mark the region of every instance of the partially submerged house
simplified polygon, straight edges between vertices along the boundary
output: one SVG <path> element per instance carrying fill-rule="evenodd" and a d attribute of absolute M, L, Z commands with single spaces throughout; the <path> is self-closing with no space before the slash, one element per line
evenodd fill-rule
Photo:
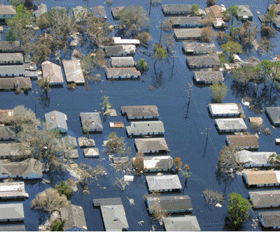
<path fill-rule="evenodd" d="M 111 12 L 114 20 L 118 20 L 118 13 L 126 8 L 124 7 L 126 6 L 118 6 L 116 7 L 111 7 Z"/>
<path fill-rule="evenodd" d="M 104 46 L 105 52 L 107 57 L 110 57 L 115 56 L 113 57 L 122 56 L 133 56 L 135 54 L 136 50 L 136 46 L 134 45 L 115 45 L 113 46 Z"/>
<path fill-rule="evenodd" d="M 20 41 L 0 41 L 0 52 L 2 53 L 6 52 L 4 53 L 19 52 L 23 52 L 23 49 L 21 48 Z"/>
<path fill-rule="evenodd" d="M 69 204 L 68 206 L 60 209 L 61 220 L 65 220 L 65 222 L 63 226 L 63 230 L 66 231 L 87 231 L 87 226 L 85 217 L 83 207 L 77 205 Z"/>
<path fill-rule="evenodd" d="M 205 24 L 203 22 L 201 17 L 188 17 L 184 16 L 186 17 L 170 17 L 170 20 L 173 27 L 178 28 L 193 28 L 200 27 L 200 28 L 205 26 Z"/>
<path fill-rule="evenodd" d="M 260 187 L 266 187 L 279 186 L 280 184 L 280 171 L 266 170 L 268 171 L 256 171 L 246 170 L 242 172 L 242 173 L 244 180 L 248 187 L 253 187 L 251 186 Z"/>
<path fill-rule="evenodd" d="M 18 162 L 4 161 L 0 160 L 0 179 L 14 178 L 18 178 L 26 180 L 29 179 L 41 179 L 42 177 L 42 166 L 41 162 L 35 159 L 31 158 L 30 158 L 23 161 Z"/>
<path fill-rule="evenodd" d="M 48 130 L 58 130 L 62 133 L 67 133 L 68 128 L 67 123 L 67 118 L 66 114 L 63 113 L 55 110 L 45 114 L 45 119 L 47 123 L 47 126 Z"/>
<path fill-rule="evenodd" d="M 253 206 L 255 209 L 266 208 L 276 208 L 280 207 L 280 190 L 271 190 L 269 191 L 259 191 L 249 192 L 251 203 L 252 201 Z"/>
<path fill-rule="evenodd" d="M 164 172 L 171 171 L 173 167 L 173 158 L 170 156 L 147 156 L 149 157 L 144 157 L 143 160 L 144 171 L 147 172 Z"/>
<path fill-rule="evenodd" d="M 247 150 L 244 150 L 237 152 L 236 155 L 237 158 L 240 163 L 243 164 L 244 168 L 253 168 L 270 167 L 274 165 L 269 161 L 270 156 L 275 154 L 276 156 L 276 152 L 252 152 Z"/>
<path fill-rule="evenodd" d="M 0 222 L 15 222 L 24 221 L 24 211 L 23 204 L 21 203 L 17 203 L 13 204 L 0 204 Z"/>
<path fill-rule="evenodd" d="M 85 158 L 95 158 L 99 157 L 99 149 L 97 148 L 84 148 L 83 150 Z"/>
<path fill-rule="evenodd" d="M 144 119 L 142 120 L 152 119 L 154 120 L 159 118 L 159 116 L 158 109 L 156 105 L 144 105 L 140 106 L 122 106 L 121 109 L 121 113 L 124 115 L 126 115 L 128 120 L 139 120 Z"/>
<path fill-rule="evenodd" d="M 120 37 L 112 37 L 113 40 L 115 45 L 138 45 L 140 44 L 140 40 L 138 39 L 123 39 Z"/>
<path fill-rule="evenodd" d="M 85 20 L 88 14 L 88 10 L 87 7 L 83 6 L 78 6 L 72 9 L 73 13 L 73 14 L 76 22 L 79 23 Z"/>
<path fill-rule="evenodd" d="M 108 79 L 133 79 L 140 78 L 141 76 L 141 72 L 139 71 L 134 67 L 129 67 L 131 68 L 106 68 L 106 75 Z"/>
<path fill-rule="evenodd" d="M 40 65 L 42 66 L 43 78 L 44 78 L 52 85 L 62 85 L 64 81 L 61 68 L 60 66 L 56 64 L 49 61 L 45 61 Z"/>
<path fill-rule="evenodd" d="M 22 65 L 23 63 L 23 54 L 21 53 L 0 53 L 0 65 Z"/>
<path fill-rule="evenodd" d="M 43 3 L 42 3 L 38 5 L 38 9 L 34 11 L 34 13 L 37 21 L 38 19 L 39 21 L 40 16 L 45 13 L 48 12 L 47 5 Z"/>
<path fill-rule="evenodd" d="M 85 81 L 81 66 L 80 60 L 64 60 L 62 61 L 64 70 L 67 83 L 85 84 Z"/>
<path fill-rule="evenodd" d="M 192 5 L 188 4 L 165 4 L 163 5 L 162 6 L 162 10 L 165 15 L 187 15 L 191 13 L 191 9 Z"/>
<path fill-rule="evenodd" d="M 22 65 L 0 65 L 0 77 L 24 77 L 25 75 L 25 67 L 22 63 Z"/>
<path fill-rule="evenodd" d="M 192 56 L 187 56 L 187 63 L 190 68 L 214 68 L 219 66 L 220 65 L 220 61 L 218 55 L 216 54 L 206 54 L 208 55 Z"/>
<path fill-rule="evenodd" d="M 276 126 L 280 126 L 280 107 L 265 107 L 265 109 L 266 113 L 272 124 L 272 125 Z"/>
<path fill-rule="evenodd" d="M 166 142 L 165 138 L 146 138 L 144 139 L 135 139 L 135 142 L 136 150 L 141 153 L 154 153 L 167 152 L 169 151 L 168 146 Z"/>
<path fill-rule="evenodd" d="M 212 5 L 212 6 L 205 8 L 206 12 L 215 18 L 215 19 L 212 23 L 215 28 L 220 28 L 225 25 L 224 19 L 224 15 L 223 12 L 226 11 L 226 8 L 218 5 Z"/>
<path fill-rule="evenodd" d="M 0 140 L 14 140 L 16 139 L 16 135 L 15 128 L 14 126 L 4 126 L 0 125 Z"/>
<path fill-rule="evenodd" d="M 146 135 L 155 136 L 159 136 L 164 135 L 165 130 L 164 129 L 164 125 L 162 121 L 144 121 L 142 122 L 131 122 L 131 126 L 126 126 L 126 129 L 128 136 L 148 136 Z"/>
<path fill-rule="evenodd" d="M 196 216 L 192 216 L 188 215 L 189 216 L 171 217 L 169 217 L 163 218 L 163 222 L 165 230 L 166 231 L 201 231 L 199 224 L 197 220 Z"/>
<path fill-rule="evenodd" d="M 208 106 L 209 111 L 212 117 L 239 117 L 240 115 L 240 114 L 244 113 L 244 111 L 241 105 L 242 104 L 232 103 L 209 103 Z"/>
<path fill-rule="evenodd" d="M 259 212 L 258 217 L 261 225 L 265 230 L 274 229 L 274 230 L 277 229 L 279 230 L 280 228 L 280 212 L 279 210 L 277 211 L 267 211 Z"/>
<path fill-rule="evenodd" d="M 181 190 L 182 188 L 181 182 L 180 181 L 178 175 L 162 175 L 158 176 L 146 176 L 146 180 L 148 187 L 149 192 L 165 192 L 177 190 Z"/>
<path fill-rule="evenodd" d="M 20 149 L 19 149 L 21 145 L 20 143 L 0 143 L 0 159 L 11 159 L 15 160 L 25 158 L 27 158 L 31 156 L 31 154 L 22 154 L 24 153 L 20 152 Z"/>
<path fill-rule="evenodd" d="M 77 142 L 76 137 L 75 137 L 68 135 L 63 137 L 62 137 L 58 140 L 61 142 L 62 146 L 63 146 L 68 149 L 71 148 L 77 148 Z"/>
<path fill-rule="evenodd" d="M 128 230 L 129 226 L 127 220 L 125 211 L 122 202 L 121 198 L 102 198 L 100 199 L 93 199 L 93 205 L 96 207 L 100 207 L 104 225 L 105 229 L 105 231 L 117 231 Z"/>
<path fill-rule="evenodd" d="M 116 68 L 129 67 L 133 67 L 135 66 L 135 62 L 133 57 L 111 57 L 111 63 L 112 67 Z"/>
<path fill-rule="evenodd" d="M 230 135 L 226 136 L 226 143 L 230 146 L 236 147 L 240 149 L 252 150 L 260 148 L 259 147 L 259 141 L 257 136 L 253 134 L 242 134 L 240 135 Z"/>
<path fill-rule="evenodd" d="M 0 78 L 0 90 L 5 91 L 21 89 L 22 90 L 30 90 L 32 87 L 31 79 L 28 77 L 15 77 L 11 78 Z"/>
<path fill-rule="evenodd" d="M 16 16 L 17 12 L 16 11 L 16 7 L 12 5 L 7 5 L 1 4 L 0 7 L 0 20 L 11 19 Z"/>
<path fill-rule="evenodd" d="M 2 182 L 4 183 L 0 183 L 0 199 L 2 200 L 19 199 L 24 199 L 29 197 L 29 195 L 25 190 L 25 186 L 24 182 Z"/>
<path fill-rule="evenodd" d="M 247 127 L 243 119 L 241 118 L 224 118 L 220 119 L 215 119 L 215 121 L 217 128 L 220 133 L 226 133 L 239 132 L 246 131 L 247 129 Z"/>
<path fill-rule="evenodd" d="M 194 71 L 194 77 L 193 77 L 196 84 L 199 84 L 210 85 L 214 83 L 220 83 L 224 82 L 224 77 L 222 72 L 220 71 Z"/>
<path fill-rule="evenodd" d="M 241 10 L 237 11 L 237 19 L 240 21 L 247 20 L 251 20 L 253 19 L 253 15 L 250 9 L 249 5 L 237 5 L 240 9 Z"/>
<path fill-rule="evenodd" d="M 203 43 L 197 42 L 193 41 L 195 42 L 183 42 L 183 49 L 185 53 L 190 54 L 196 55 L 207 54 L 217 53 L 217 48 L 215 44 L 211 43 Z"/>
<path fill-rule="evenodd" d="M 193 208 L 191 198 L 187 195 L 178 195 L 176 196 L 163 196 L 147 197 L 147 200 L 146 198 L 149 213 L 152 214 L 159 208 L 164 211 L 168 213 L 183 213 L 192 212 Z"/>
<path fill-rule="evenodd" d="M 175 39 L 180 40 L 196 39 L 200 39 L 201 37 L 202 30 L 201 28 L 187 29 L 183 28 L 185 29 L 176 29 L 175 27 L 174 32 Z"/>
<path fill-rule="evenodd" d="M 85 137 L 79 137 L 78 140 L 79 145 L 81 148 L 86 147 L 95 147 L 95 140 L 93 139 L 89 139 Z"/>
<path fill-rule="evenodd" d="M 91 10 L 93 16 L 95 17 L 107 19 L 107 16 L 106 11 L 104 6 L 100 5 L 94 7 L 92 7 Z"/>
<path fill-rule="evenodd" d="M 14 115 L 14 110 L 12 109 L 0 109 L 0 123 L 3 123 L 4 124 L 11 119 L 12 119 L 12 118 Z"/>
<path fill-rule="evenodd" d="M 81 114 L 80 112 L 80 117 L 82 125 L 82 126 L 84 129 L 85 130 L 89 130 L 90 134 L 92 132 L 102 132 L 103 128 L 103 127 L 99 112 L 82 112 Z"/>

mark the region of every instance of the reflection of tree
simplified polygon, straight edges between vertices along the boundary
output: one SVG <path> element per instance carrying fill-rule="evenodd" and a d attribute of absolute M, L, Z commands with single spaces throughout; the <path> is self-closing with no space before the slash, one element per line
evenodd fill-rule
<path fill-rule="evenodd" d="M 163 84 L 164 82 L 163 78 L 163 74 L 162 71 L 157 75 L 153 76 L 151 85 L 156 88 L 160 88 Z"/>
<path fill-rule="evenodd" d="M 218 183 L 219 184 L 220 184 L 224 183 L 224 187 L 223 194 L 225 197 L 226 193 L 227 187 L 231 184 L 234 178 L 234 175 L 229 175 L 226 173 L 222 173 L 217 170 L 216 173 L 216 179 Z"/>
<path fill-rule="evenodd" d="M 48 94 L 44 93 L 42 93 L 39 98 L 39 103 L 44 109 L 49 107 L 50 103 L 50 96 Z"/>

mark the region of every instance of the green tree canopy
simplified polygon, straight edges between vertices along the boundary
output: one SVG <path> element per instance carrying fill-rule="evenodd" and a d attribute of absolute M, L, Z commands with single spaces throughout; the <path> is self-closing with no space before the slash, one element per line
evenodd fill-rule
<path fill-rule="evenodd" d="M 149 63 L 146 62 L 145 59 L 141 58 L 137 63 L 136 67 L 140 70 L 143 71 L 150 69 L 149 68 Z"/>
<path fill-rule="evenodd" d="M 226 10 L 225 14 L 228 14 L 226 13 L 230 14 L 231 20 L 231 26 L 233 26 L 233 22 L 235 17 L 237 17 L 238 12 L 242 10 L 238 7 L 239 6 L 234 5 L 230 7 Z"/>
<path fill-rule="evenodd" d="M 229 60 L 232 61 L 233 59 L 233 54 L 238 54 L 243 53 L 243 51 L 242 47 L 239 43 L 232 41 L 230 41 L 226 43 L 221 45 L 222 50 L 223 48 L 224 53 L 225 53 L 229 56 Z"/>
<path fill-rule="evenodd" d="M 193 4 L 191 8 L 191 15 L 195 16 L 199 15 L 199 12 L 200 6 L 196 4 Z"/>
<path fill-rule="evenodd" d="M 228 93 L 228 89 L 227 87 L 224 83 L 220 84 L 218 83 L 214 83 L 214 84 L 210 86 L 210 89 L 212 93 L 213 99 L 216 102 L 222 102 L 222 101 L 226 95 L 227 91 Z"/>

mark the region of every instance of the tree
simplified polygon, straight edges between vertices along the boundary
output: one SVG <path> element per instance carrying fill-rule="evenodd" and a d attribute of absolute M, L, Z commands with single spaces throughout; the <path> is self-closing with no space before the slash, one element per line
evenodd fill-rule
<path fill-rule="evenodd" d="M 97 51 L 95 57 L 94 56 L 93 63 L 96 65 L 94 66 L 101 67 L 105 67 L 107 65 L 107 61 L 105 59 L 106 55 L 103 49 L 101 49 Z"/>
<path fill-rule="evenodd" d="M 31 204 L 31 208 L 35 208 L 35 209 L 44 211 L 49 212 L 51 212 L 55 210 L 58 210 L 69 205 L 70 202 L 68 201 L 66 196 L 64 195 L 60 195 L 58 191 L 57 190 L 52 188 L 49 188 L 37 194 L 35 198 L 32 200 Z"/>
<path fill-rule="evenodd" d="M 37 81 L 37 83 L 42 90 L 42 92 L 47 94 L 49 93 L 51 89 L 50 86 L 50 82 L 46 79 L 48 78 L 42 78 L 42 79 Z"/>
<path fill-rule="evenodd" d="M 94 66 L 93 57 L 88 55 L 89 56 L 83 56 L 81 60 L 81 66 L 83 73 L 85 77 L 85 79 L 90 80 L 94 77 L 93 76 L 92 74 L 94 70 Z"/>
<path fill-rule="evenodd" d="M 127 146 L 127 143 L 125 143 L 125 138 L 123 137 L 119 138 L 116 134 L 117 133 L 113 132 L 109 134 L 109 138 L 105 146 L 106 150 L 104 151 L 110 155 L 125 156 L 129 156 L 127 155 L 131 154 L 131 148 Z"/>
<path fill-rule="evenodd" d="M 161 30 L 169 32 L 172 30 L 172 25 L 173 27 L 172 21 L 169 19 L 165 19 L 161 24 L 160 26 Z"/>
<path fill-rule="evenodd" d="M 156 43 L 158 44 L 154 44 L 154 52 L 153 57 L 157 59 L 155 60 L 154 64 L 154 68 L 156 71 L 156 67 L 155 69 L 157 61 L 160 60 L 161 62 L 165 59 L 167 58 L 167 50 L 163 47 L 161 43 Z"/>
<path fill-rule="evenodd" d="M 149 42 L 152 38 L 150 33 L 145 31 L 145 32 L 138 33 L 138 34 L 135 38 L 140 40 L 140 43 L 145 46 L 148 47 L 149 43 Z"/>
<path fill-rule="evenodd" d="M 227 91 L 228 93 L 228 88 L 224 83 L 220 84 L 218 83 L 214 83 L 214 84 L 210 86 L 210 89 L 212 93 L 213 100 L 216 102 L 222 102 L 222 101 L 226 95 Z"/>
<path fill-rule="evenodd" d="M 235 172 L 238 171 L 242 170 L 243 167 L 242 164 L 238 161 L 236 153 L 240 150 L 239 149 L 235 147 L 225 145 L 223 148 L 220 152 L 219 158 L 218 161 L 218 171 L 223 174 L 228 175 L 234 175 Z"/>
<path fill-rule="evenodd" d="M 204 27 L 201 32 L 201 41 L 204 42 L 208 42 L 213 41 L 214 37 L 215 37 L 215 33 L 212 28 L 213 27 L 208 26 L 206 27 Z"/>
<path fill-rule="evenodd" d="M 232 41 L 227 42 L 226 44 L 222 44 L 221 47 L 223 49 L 224 53 L 226 53 L 228 55 L 230 63 L 231 62 L 233 61 L 233 54 L 239 54 L 243 52 L 242 47 L 239 43 Z"/>
<path fill-rule="evenodd" d="M 147 63 L 145 59 L 141 58 L 137 63 L 136 67 L 141 71 L 145 71 L 149 69 L 149 64 Z"/>
<path fill-rule="evenodd" d="M 215 5 L 217 0 L 207 0 L 206 2 L 208 6 Z"/>
<path fill-rule="evenodd" d="M 183 164 L 181 160 L 181 158 L 177 157 L 173 160 L 173 164 L 175 167 L 176 172 L 177 172 L 181 171 L 181 167 Z"/>
<path fill-rule="evenodd" d="M 67 198 L 68 200 L 74 193 L 74 191 L 72 187 L 68 185 L 63 181 L 61 181 L 60 184 L 55 186 L 55 188 L 59 193 L 61 195 L 65 195 Z"/>
<path fill-rule="evenodd" d="M 269 9 L 269 10 L 265 15 L 266 19 L 270 22 L 270 26 L 271 26 L 273 21 L 275 20 L 277 16 L 276 11 L 276 5 L 274 4 L 273 3 Z"/>
<path fill-rule="evenodd" d="M 243 83 L 245 86 L 249 81 L 253 81 L 257 82 L 260 78 L 261 73 L 260 72 L 259 66 L 255 67 L 249 66 L 245 66 L 237 69 L 233 72 L 233 76 L 235 80 L 237 80 L 239 83 Z"/>
<path fill-rule="evenodd" d="M 144 154 L 140 152 L 137 152 L 135 157 L 133 159 L 133 166 L 135 170 L 136 174 L 142 174 L 144 171 Z"/>
<path fill-rule="evenodd" d="M 268 39 L 276 37 L 277 33 L 277 31 L 273 28 L 270 26 L 268 26 L 265 24 L 263 22 L 260 30 L 261 36 L 262 38 L 266 38 Z"/>
<path fill-rule="evenodd" d="M 58 219 L 59 220 L 55 220 L 52 224 L 50 230 L 51 231 L 64 231 L 63 229 L 65 222 L 65 220 L 62 220 L 62 221 Z"/>
<path fill-rule="evenodd" d="M 199 14 L 199 12 L 200 6 L 196 4 L 193 4 L 191 8 L 191 13 L 189 13 L 193 16 L 198 16 Z"/>
<path fill-rule="evenodd" d="M 207 189 L 203 191 L 203 196 L 207 205 L 216 205 L 218 203 L 222 203 L 224 200 L 224 195 L 221 193 L 219 193 L 215 191 L 208 189 Z"/>
<path fill-rule="evenodd" d="M 109 114 L 108 113 L 108 109 L 109 111 L 112 107 L 112 105 L 109 101 L 109 96 L 106 96 L 102 95 L 101 100 L 100 107 L 101 105 L 101 110 L 103 111 L 103 115 Z"/>
<path fill-rule="evenodd" d="M 238 12 L 242 10 L 238 7 L 239 6 L 234 5 L 230 7 L 225 11 L 225 14 L 229 13 L 228 14 L 230 15 L 231 21 L 231 26 L 233 26 L 233 22 L 235 17 L 237 17 Z"/>
<path fill-rule="evenodd" d="M 242 223 L 248 219 L 249 219 L 249 211 L 251 208 L 251 206 L 248 200 L 244 199 L 240 194 L 236 193 L 231 193 L 230 195 L 229 193 L 228 208 L 228 212 L 227 210 L 228 215 L 232 220 L 234 227 L 238 227 L 242 225 Z"/>

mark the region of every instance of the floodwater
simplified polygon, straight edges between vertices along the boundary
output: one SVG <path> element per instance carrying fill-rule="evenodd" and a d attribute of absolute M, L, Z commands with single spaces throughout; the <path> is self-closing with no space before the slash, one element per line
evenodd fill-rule
<path fill-rule="evenodd" d="M 223 230 L 227 207 L 227 202 L 220 208 L 206 206 L 202 194 L 204 189 L 210 189 L 220 192 L 224 192 L 224 184 L 217 181 L 216 174 L 216 169 L 219 152 L 225 144 L 225 135 L 219 135 L 214 125 L 214 120 L 209 117 L 207 106 L 211 101 L 211 94 L 208 87 L 192 87 L 191 100 L 188 112 L 187 111 L 189 89 L 192 82 L 192 72 L 187 69 L 185 56 L 182 51 L 182 42 L 175 42 L 176 53 L 173 57 L 169 56 L 163 63 L 157 61 L 157 72 L 162 74 L 161 78 L 156 78 L 153 69 L 153 59 L 140 52 L 147 50 L 140 47 L 135 57 L 136 61 L 143 57 L 150 63 L 150 69 L 139 81 L 109 81 L 105 79 L 104 70 L 96 70 L 102 74 L 101 82 L 89 84 L 88 92 L 82 85 L 73 91 L 69 91 L 65 85 L 61 88 L 52 89 L 49 95 L 49 99 L 42 99 L 39 87 L 33 81 L 33 89 L 27 96 L 23 94 L 16 95 L 12 92 L 0 92 L 0 109 L 9 109 L 19 105 L 23 105 L 34 110 L 36 105 L 38 117 L 44 120 L 44 113 L 54 110 L 58 110 L 67 114 L 69 133 L 77 138 L 83 135 L 80 124 L 79 113 L 100 110 L 101 92 L 110 97 L 110 101 L 119 114 L 117 118 L 109 118 L 103 123 L 104 129 L 102 134 L 91 135 L 100 151 L 100 157 L 96 159 L 85 159 L 80 148 L 78 163 L 83 162 L 94 166 L 98 164 L 104 165 L 107 169 L 108 175 L 93 182 L 89 187 L 90 194 L 84 195 L 78 191 L 70 200 L 74 204 L 84 207 L 88 230 L 100 231 L 104 229 L 102 219 L 99 208 L 93 208 L 91 201 L 95 198 L 109 197 L 107 198 L 121 197 L 124 205 L 129 225 L 129 230 L 137 231 L 150 231 L 154 224 L 157 230 L 164 230 L 147 213 L 144 197 L 148 193 L 144 175 L 137 177 L 124 192 L 115 189 L 114 185 L 115 177 L 120 177 L 121 173 L 115 173 L 107 156 L 103 151 L 102 142 L 107 139 L 109 133 L 115 131 L 119 137 L 125 137 L 135 155 L 134 140 L 126 136 L 125 129 L 115 129 L 109 128 L 109 121 L 124 121 L 126 126 L 130 124 L 120 114 L 120 106 L 131 105 L 157 105 L 160 115 L 160 120 L 164 121 L 165 131 L 165 138 L 171 151 L 170 155 L 174 158 L 179 156 L 184 164 L 189 164 L 192 174 L 188 182 L 188 187 L 178 194 L 186 194 L 191 197 L 193 205 L 193 215 L 197 216 L 198 221 L 202 230 Z M 37 193 L 51 186 L 41 183 L 31 184 L 27 182 L 26 189 L 30 196 L 24 203 L 26 230 L 38 230 L 38 226 L 42 223 L 43 214 L 30 209 L 31 201 Z M 272 128 L 265 114 L 256 114 L 243 105 L 246 116 L 246 123 L 249 128 L 248 116 L 263 116 L 264 122 L 272 131 L 272 135 L 260 135 L 260 151 L 274 151 L 278 152 L 279 148 L 274 144 L 274 139 L 280 136 L 278 129 Z M 249 4 L 254 15 L 254 22 L 260 27 L 256 11 L 266 13 L 267 1 L 238 0 L 230 1 L 223 1 L 219 0 L 217 4 L 224 4 L 228 7 L 235 4 Z M 153 38 L 150 44 L 150 52 L 152 44 L 159 41 L 160 34 L 159 23 L 165 19 L 160 7 L 152 7 L 151 14 L 151 26 L 150 31 Z M 248 192 L 240 175 L 226 188 L 226 195 L 232 192 L 237 192 L 248 198 Z M 86 5 L 86 1 L 76 0 L 45 0 L 49 10 L 56 6 L 64 6 L 72 8 L 79 5 Z M 226 83 L 229 87 L 229 91 L 223 102 L 241 102 L 241 94 L 235 90 L 231 90 L 232 80 L 226 77 Z M 148 11 L 149 7 L 149 0 L 138 1 L 132 0 L 113 0 L 113 6 L 138 4 Z M 198 3 L 202 8 L 206 8 L 205 0 L 188 1 L 178 0 L 162 0 L 162 4 L 175 3 Z M 266 59 L 279 53 L 278 36 L 274 40 L 276 46 L 271 54 L 258 57 L 262 59 Z M 103 0 L 89 0 L 89 7 L 105 4 Z M 110 6 L 105 6 L 109 21 L 117 25 L 117 21 L 113 21 L 110 11 Z M 242 229 L 246 230 L 253 230 L 251 219 Z M 209 127 L 209 139 L 206 148 L 206 131 Z M 128 199 L 135 199 L 135 205 L 130 205 Z M 251 53 L 240 57 L 245 58 L 257 54 Z M 258 213 L 252 211 L 250 214 L 254 219 Z M 185 178 L 180 177 L 182 185 Z M 138 224 L 139 221 L 145 221 L 142 225 Z M 255 230 L 261 230 L 257 226 Z"/>

